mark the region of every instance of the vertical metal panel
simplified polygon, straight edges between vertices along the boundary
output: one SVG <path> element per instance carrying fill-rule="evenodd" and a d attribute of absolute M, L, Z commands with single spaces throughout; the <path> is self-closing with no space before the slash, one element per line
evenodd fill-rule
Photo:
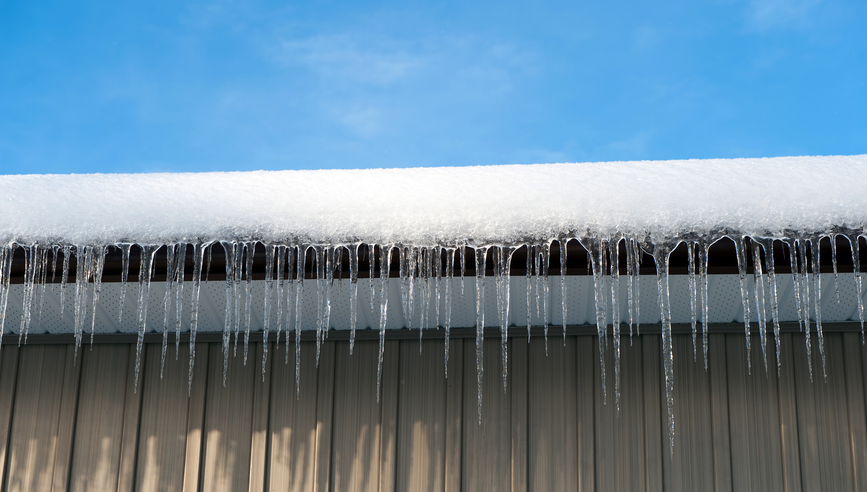
<path fill-rule="evenodd" d="M 442 343 L 438 341 L 425 341 L 421 343 L 411 340 L 403 340 L 400 346 L 398 422 L 397 473 L 396 486 L 397 490 L 443 491 L 445 475 L 445 443 L 447 395 Z"/>
<path fill-rule="evenodd" d="M 827 379 L 823 377 L 821 356 L 815 345 L 813 352 L 813 382 L 811 383 L 804 364 L 797 364 L 799 425 L 799 429 L 802 440 L 801 466 L 804 479 L 804 488 L 808 490 L 853 490 L 852 460 L 846 403 L 845 378 L 843 363 L 842 334 L 825 334 L 825 342 Z"/>
<path fill-rule="evenodd" d="M 511 435 L 510 396 L 503 391 L 501 355 L 499 339 L 485 339 L 483 347 L 483 400 L 481 422 L 478 413 L 476 353 L 474 340 L 466 339 L 464 343 L 464 391 L 463 446 L 462 455 L 463 465 L 462 486 L 463 490 L 509 490 L 511 486 Z"/>
<path fill-rule="evenodd" d="M 860 335 L 853 333 L 843 334 L 843 340 L 846 380 L 846 391 L 848 407 L 849 426 L 852 460 L 852 470 L 854 486 L 853 490 L 862 492 L 867 491 L 867 407 L 865 407 L 865 398 L 862 353 L 862 346 L 860 342 Z"/>
<path fill-rule="evenodd" d="M 713 442 L 713 479 L 715 492 L 731 492 L 732 488 L 730 435 L 726 354 L 725 334 L 710 334 L 708 338 L 708 371 L 710 378 L 709 390 L 710 394 L 712 436 Z"/>
<path fill-rule="evenodd" d="M 0 353 L 0 484 L 4 483 L 8 451 L 9 438 L 13 406 L 15 399 L 19 349 L 15 346 L 3 347 Z"/>
<path fill-rule="evenodd" d="M 377 490 L 379 482 L 379 469 L 381 446 L 381 406 L 376 400 L 376 371 L 378 356 L 378 342 L 364 341 L 355 344 L 353 354 L 349 355 L 349 344 L 345 342 L 335 342 L 335 357 L 333 429 L 331 456 L 331 485 L 333 491 Z M 394 357 L 398 354 L 388 354 Z"/>
<path fill-rule="evenodd" d="M 553 490 L 578 490 L 580 470 L 574 464 L 578 462 L 578 421 L 575 414 L 578 403 L 576 392 L 578 386 L 576 360 L 576 340 L 570 337 L 564 345 L 560 338 L 552 338 L 548 343 L 547 351 L 543 340 L 535 339 L 530 343 L 528 388 L 529 402 L 529 488 L 534 491 Z M 580 383 L 588 384 L 592 375 Z"/>
<path fill-rule="evenodd" d="M 249 362 L 256 370 L 253 399 L 252 430 L 250 467 L 249 490 L 258 492 L 266 490 L 266 485 L 268 434 L 268 419 L 271 383 L 270 366 L 273 357 L 263 358 L 268 346 L 259 342 L 251 353 L 255 354 Z"/>
<path fill-rule="evenodd" d="M 44 345 L 39 346 L 25 346 L 20 351 L 17 387 L 14 404 L 4 488 L 8 491 L 51 490 L 54 482 L 55 463 L 61 431 L 60 426 L 62 414 L 69 430 L 74 426 L 67 420 L 68 414 L 63 412 L 65 375 L 68 366 L 66 358 L 72 354 L 69 345 Z M 63 486 L 67 480 L 61 480 Z"/>
<path fill-rule="evenodd" d="M 225 387 L 223 386 L 222 371 L 223 356 L 220 344 L 212 344 L 210 348 L 209 361 L 209 374 L 205 414 L 205 450 L 202 489 L 210 491 L 243 491 L 248 489 L 251 448 L 254 386 L 258 372 L 258 364 L 250 363 L 243 365 L 241 357 L 232 357 L 231 346 Z"/>
<path fill-rule="evenodd" d="M 643 440 L 644 430 L 643 414 L 644 410 L 644 400 L 641 389 L 643 382 L 641 376 L 641 349 L 634 339 L 631 347 L 627 336 L 621 339 L 621 389 L 620 406 L 618 410 L 615 394 L 614 344 L 610 339 L 604 354 L 606 368 L 607 388 L 607 397 L 603 398 L 601 381 L 597 374 L 595 378 L 595 419 L 596 435 L 605 437 L 595 441 L 597 474 L 596 483 L 600 490 L 641 490 L 645 488 L 645 449 L 639 445 Z M 593 359 L 596 370 L 599 361 L 598 344 L 590 343 L 593 348 Z M 621 473 L 620 470 L 631 470 L 631 473 Z"/>
<path fill-rule="evenodd" d="M 188 373 L 187 377 L 192 378 L 191 385 L 188 389 L 189 406 L 186 421 L 187 425 L 186 432 L 186 443 L 185 447 L 183 488 L 184 492 L 190 492 L 199 491 L 201 480 L 202 457 L 204 453 L 204 424 L 206 396 L 209 378 L 208 371 L 210 354 L 209 343 L 198 343 L 193 348 L 195 355 L 195 362 L 198 367 L 197 371 L 194 366 L 192 375 Z"/>
<path fill-rule="evenodd" d="M 647 459 L 646 471 L 647 477 L 646 491 L 658 491 L 663 489 L 663 459 L 669 459 L 668 423 L 665 402 L 660 338 L 653 336 L 641 338 L 643 388 L 645 401 L 644 412 L 645 432 L 644 441 Z M 599 440 L 605 436 L 598 436 Z"/>
<path fill-rule="evenodd" d="M 511 456 L 512 475 L 511 480 L 511 492 L 526 492 L 528 485 L 528 406 L 529 402 L 528 395 L 529 343 L 522 338 L 517 338 L 510 341 L 509 372 L 509 384 L 511 392 L 511 427 L 512 431 Z"/>
<path fill-rule="evenodd" d="M 795 340 L 801 341 L 801 337 L 794 337 L 790 334 L 781 335 L 780 377 L 778 389 L 779 393 L 779 406 L 781 426 L 781 433 L 784 476 L 784 490 L 793 492 L 802 490 L 800 457 L 799 450 L 800 445 L 799 441 L 795 374 L 797 361 L 793 361 L 793 344 Z"/>
<path fill-rule="evenodd" d="M 173 347 L 167 355 L 162 379 L 160 376 L 161 350 L 156 347 L 151 347 L 144 356 L 143 378 L 141 383 L 142 403 L 140 418 L 140 433 L 136 466 L 136 490 L 159 490 L 169 492 L 183 491 L 187 437 L 187 417 L 191 400 L 187 393 L 188 360 L 189 348 L 185 343 L 180 351 L 176 361 Z"/>
<path fill-rule="evenodd" d="M 97 345 L 92 348 L 82 347 L 82 372 L 79 392 L 80 403 L 75 424 L 76 436 L 72 450 L 72 460 L 69 489 L 73 491 L 96 490 L 116 490 L 119 478 L 124 426 L 124 408 L 128 389 L 131 394 L 133 388 L 127 388 L 130 353 L 130 347 L 126 344 Z"/>
<path fill-rule="evenodd" d="M 379 487 L 380 492 L 392 492 L 399 489 L 395 487 L 397 456 L 398 401 L 399 393 L 399 376 L 398 372 L 399 362 L 397 355 L 399 351 L 399 341 L 386 341 L 384 348 L 385 354 L 383 362 L 383 370 L 381 388 L 382 435 L 381 444 L 380 482 Z"/>
<path fill-rule="evenodd" d="M 306 343 L 301 345 L 302 349 L 300 370 L 298 375 L 300 379 L 300 390 L 296 397 L 295 344 L 284 344 L 274 351 L 272 357 L 276 359 L 272 366 L 272 393 L 270 405 L 270 431 L 271 432 L 269 482 L 272 491 L 312 492 L 314 488 L 314 481 L 317 423 L 316 418 L 317 412 L 316 408 L 319 372 L 315 365 L 315 354 L 313 344 Z M 288 350 L 289 361 L 285 362 L 286 350 Z"/>
<path fill-rule="evenodd" d="M 711 422 L 710 379 L 704 368 L 703 354 L 699 359 L 700 347 L 695 347 L 690 337 L 674 337 L 675 378 L 674 383 L 674 410 L 676 417 L 676 429 L 674 450 L 669 459 L 663 459 L 666 491 L 675 491 L 714 490 L 713 436 Z M 702 344 L 699 338 L 697 345 Z"/>
<path fill-rule="evenodd" d="M 752 337 L 752 347 L 751 354 L 752 372 L 748 373 L 744 336 L 729 335 L 726 340 L 729 398 L 729 406 L 733 485 L 734 490 L 781 490 L 783 486 L 783 469 L 781 451 L 782 446 L 776 372 L 771 361 L 767 373 L 764 368 L 759 340 L 757 336 Z"/>

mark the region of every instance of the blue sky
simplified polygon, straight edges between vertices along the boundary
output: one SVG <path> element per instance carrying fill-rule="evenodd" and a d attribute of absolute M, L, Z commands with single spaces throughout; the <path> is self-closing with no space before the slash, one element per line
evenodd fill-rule
<path fill-rule="evenodd" d="M 138 172 L 431 166 L 614 160 L 850 154 L 867 153 L 867 1 L 756 0 L 573 2 L 356 2 L 334 1 L 289 2 L 235 1 L 197 2 L 35 2 L 0 0 L 0 173 Z"/>

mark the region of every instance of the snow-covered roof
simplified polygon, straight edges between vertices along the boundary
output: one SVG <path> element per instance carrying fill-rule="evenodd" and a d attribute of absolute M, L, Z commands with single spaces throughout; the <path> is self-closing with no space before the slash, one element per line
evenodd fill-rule
<path fill-rule="evenodd" d="M 789 232 L 826 232 L 835 227 L 861 229 L 867 220 L 867 155 L 850 156 L 621 162 L 395 169 L 187 173 L 0 176 L 0 241 L 84 244 L 199 242 L 236 239 L 312 244 L 352 243 L 438 245 L 471 244 L 512 244 L 567 235 L 661 235 L 672 237 L 725 230 L 746 235 L 784 236 Z"/>

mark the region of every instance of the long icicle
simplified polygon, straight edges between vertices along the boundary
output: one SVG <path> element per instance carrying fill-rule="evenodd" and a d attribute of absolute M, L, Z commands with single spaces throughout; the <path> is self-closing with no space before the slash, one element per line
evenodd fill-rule
<path fill-rule="evenodd" d="M 102 278 L 103 274 L 107 247 L 103 245 L 101 246 L 97 246 L 93 254 L 95 263 L 93 276 L 94 286 L 93 302 L 91 326 L 91 338 L 90 342 L 92 348 L 95 334 L 95 326 L 97 307 L 98 306 L 102 283 Z"/>
<path fill-rule="evenodd" d="M 813 382 L 811 346 L 810 323 L 810 283 L 807 278 L 808 274 L 808 266 L 806 253 L 807 243 L 806 239 L 801 238 L 797 240 L 797 246 L 800 265 L 799 276 L 799 283 L 801 287 L 801 297 L 802 310 L 804 317 L 805 339 L 807 358 L 807 364 L 810 381 Z"/>
<path fill-rule="evenodd" d="M 243 364 L 246 365 L 248 354 L 248 349 L 251 326 L 252 304 L 252 287 L 253 263 L 255 252 L 256 242 L 249 242 L 245 244 L 246 255 L 245 278 L 245 325 L 243 355 Z"/>
<path fill-rule="evenodd" d="M 223 387 L 226 387 L 229 353 L 231 338 L 231 330 L 233 319 L 233 311 L 232 309 L 234 296 L 233 291 L 234 287 L 235 269 L 236 264 L 235 257 L 238 244 L 233 241 L 222 241 L 221 245 L 224 251 L 226 279 L 225 294 L 226 300 L 225 304 L 224 323 L 222 338 L 223 370 Z"/>
<path fill-rule="evenodd" d="M 139 290 L 138 315 L 138 332 L 136 348 L 135 376 L 134 385 L 134 392 L 136 392 L 139 375 L 140 364 L 147 319 L 149 294 L 150 286 L 153 270 L 153 260 L 156 252 L 159 246 L 155 245 L 141 245 L 140 267 L 138 276 Z"/>
<path fill-rule="evenodd" d="M 380 245 L 380 251 L 381 255 L 380 262 L 380 305 L 379 326 L 380 330 L 379 335 L 379 346 L 377 372 L 377 403 L 380 402 L 381 385 L 383 364 L 385 345 L 385 331 L 387 323 L 388 297 L 388 288 L 389 276 L 393 245 Z"/>
<path fill-rule="evenodd" d="M 297 258 L 295 292 L 295 365 L 296 387 L 296 399 L 300 398 L 300 361 L 301 349 L 300 345 L 301 339 L 301 313 L 303 298 L 303 284 L 306 273 L 306 261 L 308 246 L 299 245 L 297 249 Z"/>
<path fill-rule="evenodd" d="M 444 297 L 445 295 L 445 318 L 444 322 L 445 328 L 444 353 L 444 357 L 445 377 L 448 378 L 449 345 L 451 321 L 452 301 L 452 285 L 454 276 L 455 256 L 455 248 L 446 248 L 447 257 L 446 276 Z"/>
<path fill-rule="evenodd" d="M 674 402 L 674 364 L 671 328 L 671 319 L 669 289 L 669 265 L 670 253 L 678 244 L 655 244 L 653 250 L 653 256 L 656 263 L 662 330 L 663 354 L 665 381 L 666 404 L 668 413 L 668 424 L 670 448 L 670 453 L 673 457 L 675 431 Z"/>
<path fill-rule="evenodd" d="M 857 304 L 860 324 L 862 345 L 865 344 L 864 313 L 863 289 L 860 260 L 860 242 L 858 234 L 854 234 L 848 237 L 853 261 L 856 288 Z"/>
<path fill-rule="evenodd" d="M 620 238 L 616 237 L 609 240 L 608 245 L 608 249 L 610 260 L 611 294 L 612 327 L 614 347 L 615 403 L 616 412 L 619 416 L 620 404 L 620 363 L 621 351 L 620 328 L 619 288 L 619 246 Z"/>
<path fill-rule="evenodd" d="M 205 247 L 209 245 L 200 243 L 194 245 L 193 266 L 193 273 L 192 277 L 193 285 L 193 289 L 191 297 L 190 330 L 189 353 L 190 351 L 188 382 L 188 396 L 191 395 L 192 382 L 195 359 L 195 349 L 198 319 L 199 300 L 200 296 L 202 271 L 204 252 Z"/>
<path fill-rule="evenodd" d="M 779 311 L 778 288 L 776 281 L 775 270 L 775 264 L 773 250 L 774 239 L 770 238 L 762 238 L 758 240 L 761 245 L 765 253 L 765 266 L 768 276 L 768 284 L 770 291 L 771 313 L 774 333 L 777 370 L 778 378 L 781 374 L 781 346 L 779 316 Z"/>
<path fill-rule="evenodd" d="M 691 328 L 693 349 L 694 363 L 697 359 L 697 290 L 695 270 L 695 243 L 692 241 L 687 241 L 688 267 L 688 287 L 690 299 Z"/>
<path fill-rule="evenodd" d="M 175 245 L 166 244 L 166 275 L 165 290 L 163 302 L 164 306 L 164 318 L 160 370 L 160 379 L 163 380 L 165 359 L 167 350 L 169 326 L 169 314 L 171 306 L 171 299 L 173 279 L 173 274 L 175 270 L 174 261 Z"/>
<path fill-rule="evenodd" d="M 175 264 L 176 269 L 174 274 L 175 284 L 176 323 L 175 328 L 175 336 L 176 355 L 175 360 L 178 360 L 179 354 L 180 337 L 182 326 L 183 303 L 184 299 L 184 282 L 187 244 L 183 242 L 179 242 L 177 249 Z M 213 248 L 213 243 L 209 248 L 209 250 Z"/>
<path fill-rule="evenodd" d="M 698 249 L 700 274 L 701 292 L 702 300 L 701 304 L 702 312 L 702 343 L 704 359 L 704 365 L 706 372 L 708 369 L 708 346 L 709 324 L 708 294 L 709 286 L 708 278 L 709 256 L 708 257 L 710 243 L 700 239 L 696 244 Z"/>
<path fill-rule="evenodd" d="M 735 245 L 738 267 L 740 291 L 743 308 L 743 317 L 745 333 L 746 353 L 746 357 L 748 372 L 751 375 L 751 357 L 750 359 L 751 348 L 749 294 L 746 280 L 747 268 L 746 257 L 744 249 L 744 242 L 746 237 L 732 238 Z"/>
<path fill-rule="evenodd" d="M 358 302 L 358 280 L 359 258 L 358 254 L 361 244 L 355 244 L 348 247 L 349 252 L 350 272 L 350 356 L 353 352 L 357 328 Z"/>
<path fill-rule="evenodd" d="M 752 243 L 753 263 L 754 281 L 754 291 L 757 321 L 763 361 L 766 375 L 768 371 L 767 362 L 767 329 L 765 303 L 765 297 L 764 278 L 761 259 L 760 244 L 753 240 Z"/>
<path fill-rule="evenodd" d="M 483 364 L 485 309 L 485 285 L 486 259 L 487 247 L 476 247 L 475 252 L 476 292 L 476 358 L 477 380 L 478 413 L 479 423 L 481 426 L 482 406 L 482 395 L 483 375 L 484 369 Z"/>
<path fill-rule="evenodd" d="M 607 325 L 605 303 L 605 289 L 603 265 L 604 248 L 603 239 L 596 237 L 590 237 L 579 240 L 589 253 L 593 272 L 595 309 L 596 313 L 597 338 L 600 368 L 600 378 L 603 397 L 603 403 L 607 405 L 607 390 L 604 357 L 606 330 Z"/>
<path fill-rule="evenodd" d="M 815 320 L 819 349 L 820 355 L 822 362 L 823 376 L 827 381 L 826 361 L 824 345 L 821 310 L 821 295 L 820 254 L 820 246 L 821 236 L 816 235 L 810 239 L 812 269 L 814 285 L 814 294 Z"/>
<path fill-rule="evenodd" d="M 122 255 L 121 286 L 121 290 L 119 298 L 118 324 L 121 328 L 123 324 L 123 311 L 125 302 L 128 279 L 130 259 L 130 251 L 132 244 L 126 243 L 122 243 L 117 246 L 121 249 Z M 63 283 L 65 283 L 65 278 L 68 271 L 68 246 L 64 246 L 64 268 Z M 63 309 L 63 287 L 61 290 L 61 317 Z"/>
<path fill-rule="evenodd" d="M 274 262 L 276 251 L 276 245 L 270 244 L 265 244 L 265 254 L 266 270 L 265 274 L 266 290 L 264 302 L 263 333 L 262 381 L 265 382 L 267 357 L 268 353 L 268 340 L 270 325 L 270 317 L 271 299 L 273 295 L 274 285 Z"/>
<path fill-rule="evenodd" d="M 560 261 L 560 283 L 561 305 L 562 318 L 563 336 L 563 343 L 565 347 L 566 341 L 567 313 L 567 289 L 566 278 L 567 270 L 568 238 L 559 239 Z"/>

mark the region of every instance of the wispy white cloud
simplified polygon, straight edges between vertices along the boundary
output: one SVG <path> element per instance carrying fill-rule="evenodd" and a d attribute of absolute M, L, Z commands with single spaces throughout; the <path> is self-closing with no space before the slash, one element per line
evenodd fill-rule
<path fill-rule="evenodd" d="M 780 28 L 785 29 L 801 29 L 811 27 L 816 21 L 818 12 L 825 0 L 752 0 L 749 4 L 747 11 L 747 18 L 749 27 L 761 31 Z"/>

